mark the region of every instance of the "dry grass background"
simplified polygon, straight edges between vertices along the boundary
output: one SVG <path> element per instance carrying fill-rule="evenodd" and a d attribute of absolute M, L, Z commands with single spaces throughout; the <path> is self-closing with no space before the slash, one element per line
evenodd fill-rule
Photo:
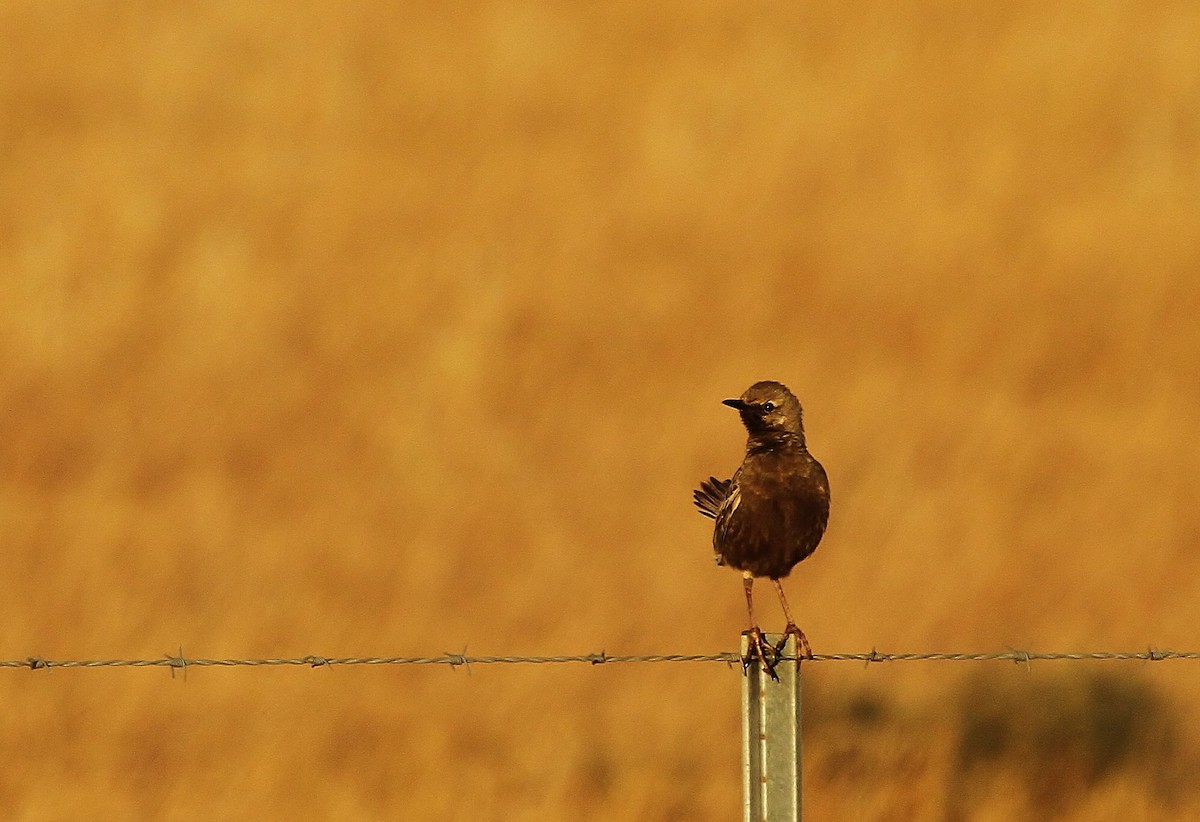
<path fill-rule="evenodd" d="M 760 377 L 785 380 L 805 401 L 811 446 L 831 472 L 835 513 L 822 549 L 790 578 L 791 597 L 817 650 L 1196 649 L 1200 597 L 1200 9 L 1174 2 L 710 4 L 360 3 L 6 3 L 0 13 L 0 658 L 114 657 L 387 654 L 713 651 L 734 648 L 743 615 L 737 575 L 710 565 L 709 526 L 689 508 L 694 481 L 735 467 L 743 442 L 736 417 L 717 403 Z M 740 815 L 738 673 L 700 665 L 573 668 L 194 670 L 172 682 L 162 670 L 6 672 L 0 678 L 0 815 L 7 819 L 732 819 Z M 812 819 L 1196 819 L 1196 666 L 1163 664 L 813 666 L 809 675 L 806 804 Z"/>

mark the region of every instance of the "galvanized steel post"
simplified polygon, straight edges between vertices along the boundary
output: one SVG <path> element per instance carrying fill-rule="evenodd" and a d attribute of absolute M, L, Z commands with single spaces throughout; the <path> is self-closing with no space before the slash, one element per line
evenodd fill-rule
<path fill-rule="evenodd" d="M 801 678 L 795 637 L 789 635 L 782 654 L 788 659 L 776 665 L 777 682 L 772 679 L 756 658 L 743 678 L 743 734 L 744 822 L 801 822 Z M 748 654 L 749 632 L 742 634 L 741 651 L 743 658 Z M 783 639 L 783 635 L 766 635 L 767 641 L 773 644 Z"/>

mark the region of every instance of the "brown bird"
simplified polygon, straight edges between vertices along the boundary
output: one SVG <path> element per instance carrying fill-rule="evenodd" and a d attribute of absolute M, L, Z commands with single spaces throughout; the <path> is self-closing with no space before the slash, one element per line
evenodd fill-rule
<path fill-rule="evenodd" d="M 726 399 L 722 403 L 738 410 L 749 437 L 744 462 L 729 481 L 709 477 L 694 493 L 694 501 L 700 513 L 715 520 L 713 541 L 716 563 L 741 570 L 750 623 L 751 653 L 757 654 L 772 677 L 788 635 L 795 635 L 809 658 L 813 655 L 806 637 L 793 621 L 780 580 L 798 563 L 812 554 L 821 540 L 828 521 L 830 495 L 826 470 L 808 451 L 803 426 L 801 405 L 793 393 L 780 382 L 760 381 L 748 388 L 739 399 Z M 766 641 L 754 618 L 752 588 L 756 577 L 769 577 L 776 587 L 787 622 L 783 642 L 772 648 Z"/>

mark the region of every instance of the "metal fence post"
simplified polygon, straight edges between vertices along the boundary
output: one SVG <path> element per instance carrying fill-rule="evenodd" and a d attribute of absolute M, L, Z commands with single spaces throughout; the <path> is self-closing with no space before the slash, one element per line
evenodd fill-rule
<path fill-rule="evenodd" d="M 743 724 L 744 822 L 801 822 L 801 677 L 796 645 L 795 636 L 789 636 L 782 655 L 791 658 L 776 665 L 777 681 L 772 680 L 757 658 L 748 668 L 742 684 Z M 748 654 L 749 633 L 742 633 L 741 651 L 743 658 Z M 766 640 L 773 644 L 782 640 L 782 635 L 767 634 Z"/>

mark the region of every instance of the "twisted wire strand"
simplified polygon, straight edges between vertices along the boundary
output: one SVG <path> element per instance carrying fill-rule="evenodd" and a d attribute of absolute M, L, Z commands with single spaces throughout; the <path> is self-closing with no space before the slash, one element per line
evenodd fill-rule
<path fill-rule="evenodd" d="M 448 665 L 452 667 L 479 665 L 533 665 L 587 663 L 593 666 L 614 663 L 634 663 L 719 662 L 728 665 L 740 665 L 743 660 L 739 653 L 624 655 L 611 655 L 604 652 L 551 656 L 479 656 L 457 653 L 418 657 L 329 657 L 317 655 L 289 658 L 187 658 L 180 649 L 179 654 L 165 654 L 157 659 L 55 660 L 35 656 L 20 660 L 0 660 L 0 668 L 41 670 L 48 669 L 167 667 L 172 670 L 199 667 L 313 667 L 377 665 L 391 666 L 414 665 Z M 1027 665 L 1034 661 L 1158 661 L 1174 659 L 1200 660 L 1200 651 L 1178 651 L 1149 647 L 1143 651 L 1039 652 L 1011 649 L 995 652 L 883 652 L 873 649 L 869 652 L 815 654 L 802 662 L 859 662 L 867 664 L 889 662 L 974 662 L 1007 661 Z"/>

